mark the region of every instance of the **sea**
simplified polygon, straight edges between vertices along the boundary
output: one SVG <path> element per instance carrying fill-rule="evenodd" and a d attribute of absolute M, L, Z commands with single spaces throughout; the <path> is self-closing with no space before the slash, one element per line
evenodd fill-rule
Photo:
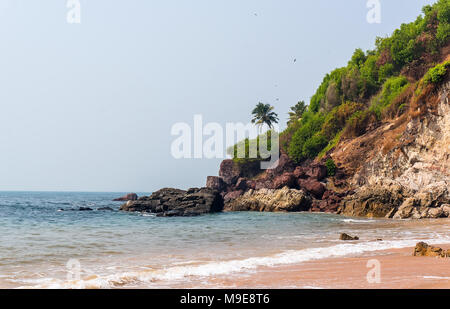
<path fill-rule="evenodd" d="M 419 241 L 440 244 L 450 243 L 450 220 L 403 220 L 350 218 L 331 214 L 309 213 L 284 213 L 228 212 L 192 217 L 157 217 L 150 214 L 119 212 L 120 202 L 111 201 L 125 193 L 43 192 L 0 192 L 0 288 L 69 288 L 78 289 L 202 287 L 219 288 L 214 283 L 216 278 L 227 276 L 244 276 L 257 272 L 260 267 L 274 267 L 336 257 L 351 257 L 375 253 L 380 250 L 413 246 Z M 339 240 L 339 234 L 359 235 L 360 241 L 344 242 Z M 80 207 L 88 207 L 91 211 L 79 211 Z M 98 210 L 107 207 L 113 210 Z"/>

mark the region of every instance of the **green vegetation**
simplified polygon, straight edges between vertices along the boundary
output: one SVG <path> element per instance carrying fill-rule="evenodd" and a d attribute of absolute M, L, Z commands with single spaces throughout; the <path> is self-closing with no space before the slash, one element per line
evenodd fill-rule
<path fill-rule="evenodd" d="M 261 150 L 269 152 L 271 151 L 272 147 L 279 147 L 279 145 L 272 145 L 272 134 L 279 134 L 272 130 L 270 130 L 260 135 L 255 139 L 251 140 L 248 138 L 227 149 L 227 154 L 232 155 L 234 162 L 243 164 L 249 162 L 259 161 L 267 159 L 267 154 L 260 154 L 260 147 L 261 145 Z M 261 141 L 263 144 L 259 145 Z"/>
<path fill-rule="evenodd" d="M 374 98 L 371 104 L 370 109 L 376 116 L 378 120 L 380 120 L 383 112 L 387 108 L 389 108 L 395 98 L 397 98 L 409 85 L 407 79 L 403 76 L 396 77 L 391 77 L 385 82 L 379 95 Z"/>
<path fill-rule="evenodd" d="M 307 107 L 307 106 L 304 101 L 299 101 L 296 105 L 290 108 L 291 110 L 291 112 L 289 112 L 289 120 L 288 125 L 294 124 L 296 122 L 301 119 L 304 112 L 306 111 Z"/>
<path fill-rule="evenodd" d="M 264 123 L 265 124 L 271 129 L 274 123 L 278 123 L 278 115 L 274 112 L 273 111 L 274 107 L 269 104 L 266 104 L 259 102 L 252 112 L 253 117 L 252 122 L 253 123 L 261 127 Z"/>
<path fill-rule="evenodd" d="M 376 125 L 386 117 L 401 114 L 405 109 L 405 103 L 411 85 L 406 77 L 400 74 L 405 68 L 420 64 L 427 55 L 436 55 L 441 47 L 449 43 L 450 35 L 450 0 L 439 0 L 435 5 L 423 7 L 423 14 L 412 23 L 404 24 L 389 37 L 376 39 L 376 49 L 365 52 L 360 49 L 356 49 L 347 65 L 341 68 L 337 68 L 325 76 L 321 84 L 311 99 L 307 110 L 303 111 L 299 121 L 290 121 L 286 130 L 281 133 L 281 146 L 288 154 L 292 160 L 298 163 L 306 159 L 323 155 L 337 145 L 342 137 L 355 137 L 365 133 L 370 124 Z M 437 66 L 428 72 L 426 79 L 434 83 L 440 82 L 445 75 L 449 64 L 445 63 Z"/>
<path fill-rule="evenodd" d="M 407 109 L 409 100 L 422 87 L 416 87 L 418 79 L 423 76 L 423 71 L 430 67 L 438 59 L 442 48 L 450 43 L 450 0 L 438 0 L 434 5 L 424 6 L 422 13 L 414 22 L 403 24 L 388 37 L 376 39 L 375 49 L 365 52 L 360 49 L 356 49 L 347 65 L 327 73 L 307 106 L 302 100 L 290 109 L 288 126 L 280 135 L 280 147 L 295 162 L 299 163 L 305 160 L 323 156 L 337 145 L 341 139 L 359 136 L 388 118 L 399 116 Z M 259 103 L 253 112 L 253 122 L 259 125 L 266 124 L 270 127 L 279 120 L 273 111 L 273 107 L 268 104 Z M 447 73 L 450 62 L 446 62 L 430 69 L 424 78 L 424 83 L 440 83 Z M 245 148 L 252 141 L 245 140 Z"/>
<path fill-rule="evenodd" d="M 336 170 L 337 168 L 333 160 L 332 159 L 328 159 L 326 162 L 326 164 L 328 176 L 334 176 L 336 174 Z"/>
<path fill-rule="evenodd" d="M 450 60 L 445 62 L 437 65 L 429 70 L 426 74 L 424 78 L 424 82 L 427 83 L 438 83 L 442 81 L 444 77 L 447 73 L 447 69 L 450 65 Z"/>

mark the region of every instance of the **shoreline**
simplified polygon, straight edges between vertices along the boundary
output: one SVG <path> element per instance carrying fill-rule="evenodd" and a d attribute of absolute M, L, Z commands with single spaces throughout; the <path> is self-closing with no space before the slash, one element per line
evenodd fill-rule
<path fill-rule="evenodd" d="M 375 251 L 355 257 L 350 256 L 307 261 L 302 263 L 269 267 L 260 267 L 253 273 L 229 276 L 228 278 L 220 277 L 211 280 L 215 287 L 246 289 L 276 289 L 280 288 L 289 289 L 450 289 L 450 259 L 446 258 L 420 257 L 413 256 L 414 247 Z M 379 260 L 380 270 L 380 283 L 368 283 L 367 274 L 373 267 L 367 267 L 370 260 Z M 435 245 L 444 248 L 450 248 L 449 244 L 441 245 Z"/>

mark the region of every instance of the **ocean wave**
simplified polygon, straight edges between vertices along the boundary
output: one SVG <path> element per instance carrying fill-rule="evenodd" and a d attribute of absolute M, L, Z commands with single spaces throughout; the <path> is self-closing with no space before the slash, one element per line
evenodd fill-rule
<path fill-rule="evenodd" d="M 376 223 L 379 221 L 372 219 L 342 219 L 342 222 L 349 223 Z"/>
<path fill-rule="evenodd" d="M 212 262 L 194 265 L 174 266 L 159 270 L 150 270 L 127 272 L 103 276 L 92 275 L 81 280 L 70 281 L 48 278 L 29 280 L 24 283 L 29 283 L 33 286 L 24 286 L 21 288 L 31 288 L 44 289 L 48 288 L 81 289 L 97 289 L 112 288 L 140 284 L 155 284 L 159 282 L 165 282 L 184 281 L 195 278 L 217 276 L 248 271 L 253 271 L 259 267 L 271 267 L 292 264 L 296 264 L 308 261 L 362 254 L 363 253 L 399 248 L 413 247 L 418 241 L 424 241 L 433 244 L 443 244 L 450 243 L 450 237 L 436 239 L 421 239 L 399 240 L 372 242 L 363 242 L 355 244 L 340 244 L 328 247 L 301 249 L 303 250 L 292 250 L 269 256 L 261 257 L 253 257 L 244 259 Z"/>

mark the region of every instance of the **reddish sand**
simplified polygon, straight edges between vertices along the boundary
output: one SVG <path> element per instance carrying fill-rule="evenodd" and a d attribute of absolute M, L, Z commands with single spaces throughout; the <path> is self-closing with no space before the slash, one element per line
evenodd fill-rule
<path fill-rule="evenodd" d="M 329 259 L 306 262 L 301 264 L 276 267 L 270 267 L 261 268 L 254 272 L 246 275 L 232 276 L 225 278 L 218 277 L 210 281 L 215 287 L 232 288 L 339 288 L 362 289 L 366 288 L 409 289 L 420 289 L 450 288 L 450 258 L 412 257 L 413 248 L 379 251 L 366 257 L 354 257 Z M 372 268 L 367 267 L 368 261 L 377 259 L 380 264 L 380 283 L 369 283 L 366 276 Z M 442 244 L 442 248 L 449 247 Z"/>

